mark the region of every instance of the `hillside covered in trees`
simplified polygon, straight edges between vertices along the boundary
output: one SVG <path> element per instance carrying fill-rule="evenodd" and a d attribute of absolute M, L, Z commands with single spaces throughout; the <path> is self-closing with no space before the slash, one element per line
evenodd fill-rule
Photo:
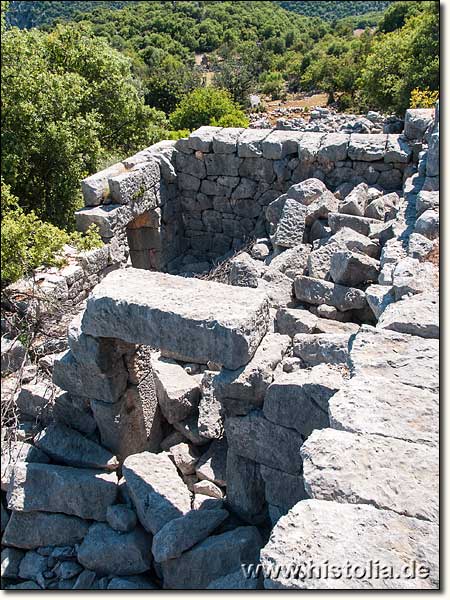
<path fill-rule="evenodd" d="M 271 2 L 226 1 L 150 2 L 2 2 L 2 181 L 6 184 L 5 207 L 19 206 L 24 213 L 69 230 L 72 225 L 72 215 L 79 201 L 79 182 L 84 176 L 159 139 L 180 137 L 200 125 L 247 126 L 248 96 L 254 92 L 275 100 L 299 92 L 325 92 L 338 107 L 360 112 L 372 109 L 403 114 L 415 89 L 428 93 L 439 89 L 439 3 L 431 1 L 393 2 L 380 16 L 377 27 L 369 27 L 359 36 L 354 35 L 354 16 L 335 21 L 292 13 Z M 12 214 L 10 232 L 19 220 Z"/>
<path fill-rule="evenodd" d="M 331 21 L 351 16 L 361 15 L 366 13 L 383 11 L 392 3 L 388 1 L 348 1 L 344 0 L 340 1 L 305 1 L 295 0 L 293 1 L 282 1 L 278 2 L 283 8 L 306 16 L 319 17 Z"/>

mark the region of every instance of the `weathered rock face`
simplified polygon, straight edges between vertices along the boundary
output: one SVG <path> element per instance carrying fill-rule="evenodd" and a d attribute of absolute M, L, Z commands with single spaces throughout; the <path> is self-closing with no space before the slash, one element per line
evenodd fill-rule
<path fill-rule="evenodd" d="M 437 525 L 423 520 L 402 516 L 392 511 L 380 510 L 368 505 L 345 505 L 319 500 L 301 501 L 285 516 L 280 519 L 273 530 L 268 544 L 261 550 L 261 562 L 267 574 L 264 584 L 266 589 L 430 589 L 438 587 L 439 576 L 438 571 Z M 426 569 L 425 576 L 415 578 L 395 577 L 406 564 L 414 560 Z M 307 568 L 303 572 L 297 571 L 297 577 L 288 574 L 293 565 L 311 565 L 322 566 L 322 576 Z M 370 575 L 369 567 L 370 561 L 386 568 L 385 576 L 375 577 Z M 330 571 L 331 577 L 323 577 L 326 560 L 328 565 L 337 567 L 340 571 Z M 282 569 L 280 577 L 271 576 L 269 569 Z M 350 576 L 346 575 L 345 560 L 350 564 Z M 392 571 L 394 578 L 389 576 Z"/>
<path fill-rule="evenodd" d="M 297 278 L 294 282 L 294 288 L 296 297 L 301 301 L 314 305 L 327 304 L 335 307 L 342 311 L 354 309 L 364 308 L 366 304 L 365 293 L 358 289 L 339 285 L 309 277 L 302 276 Z"/>
<path fill-rule="evenodd" d="M 190 493 L 178 474 L 175 466 L 166 454 L 154 454 L 146 452 L 127 457 L 123 464 L 123 472 L 130 495 L 136 508 L 139 520 L 147 531 L 156 534 L 166 523 L 187 513 L 190 509 Z"/>
<path fill-rule="evenodd" d="M 229 451 L 227 457 L 227 504 L 233 512 L 248 523 L 258 524 L 264 521 L 266 510 L 265 490 L 264 481 L 261 475 L 261 465 L 252 460 L 239 455 L 233 451 Z"/>
<path fill-rule="evenodd" d="M 403 333 L 420 336 L 426 338 L 439 338 L 439 297 L 437 292 L 424 292 L 414 296 L 405 298 L 398 302 L 388 305 L 379 318 L 378 327 Z"/>
<path fill-rule="evenodd" d="M 106 519 L 106 511 L 108 506 L 114 503 L 117 492 L 117 476 L 113 473 L 105 473 L 100 471 L 34 463 L 20 463 L 15 466 L 13 475 L 8 491 L 8 507 L 14 510 L 26 512 L 35 511 L 62 513 L 88 519 L 103 521 Z"/>
<path fill-rule="evenodd" d="M 263 293 L 237 287 L 225 287 L 221 284 L 192 279 L 188 280 L 165 274 L 128 270 L 110 273 L 96 289 L 89 299 L 82 323 L 83 331 L 97 337 L 114 337 L 135 343 L 141 343 L 159 348 L 166 354 L 187 362 L 205 363 L 210 360 L 231 369 L 238 368 L 250 360 L 267 329 L 267 301 Z"/>

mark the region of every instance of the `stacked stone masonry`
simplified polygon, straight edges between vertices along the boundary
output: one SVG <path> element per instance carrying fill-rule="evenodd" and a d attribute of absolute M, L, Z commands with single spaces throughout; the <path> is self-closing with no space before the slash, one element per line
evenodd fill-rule
<path fill-rule="evenodd" d="M 78 213 L 79 223 L 100 222 L 104 238 L 136 262 L 140 249 L 130 247 L 129 223 L 153 230 L 150 244 L 159 239 L 158 263 L 115 269 L 99 281 L 68 327 L 68 348 L 52 357 L 52 379 L 29 379 L 14 397 L 24 426 L 19 438 L 2 445 L 2 577 L 10 589 L 433 589 L 439 588 L 439 315 L 438 274 L 439 230 L 438 109 L 433 121 L 429 111 L 408 111 L 404 135 L 311 134 L 282 131 L 204 128 L 175 143 L 157 145 L 82 183 L 87 207 Z M 229 258 L 225 282 L 186 276 L 190 264 L 207 264 L 219 257 Z M 248 236 L 255 241 L 230 259 L 230 251 L 244 243 Z M 325 567 L 345 570 L 342 576 L 324 576 Z M 242 565 L 259 565 L 262 570 L 250 577 Z M 172 234 L 178 239 L 176 248 L 165 248 Z M 175 205 L 172 221 L 164 211 Z M 372 577 L 374 564 L 384 571 Z"/>

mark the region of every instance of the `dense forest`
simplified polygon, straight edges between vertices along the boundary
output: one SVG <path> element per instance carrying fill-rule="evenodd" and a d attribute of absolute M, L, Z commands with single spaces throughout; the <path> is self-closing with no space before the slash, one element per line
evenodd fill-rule
<path fill-rule="evenodd" d="M 295 0 L 293 1 L 282 1 L 278 2 L 283 8 L 306 16 L 319 17 L 331 21 L 350 16 L 360 15 L 365 13 L 383 11 L 392 3 L 388 1 L 367 1 L 363 0 L 357 1 L 305 1 Z"/>
<path fill-rule="evenodd" d="M 48 257 L 48 240 L 62 240 L 73 224 L 73 212 L 79 204 L 79 179 L 159 139 L 180 137 L 202 124 L 247 126 L 248 94 L 256 92 L 274 100 L 300 92 L 325 92 L 338 108 L 362 112 L 371 109 L 402 114 L 410 105 L 412 92 L 426 101 L 430 91 L 439 90 L 439 2 L 427 1 L 380 3 L 336 2 L 332 5 L 389 5 L 385 11 L 330 20 L 290 12 L 269 1 L 104 2 L 2 2 L 2 280 L 15 278 Z M 94 234 L 88 240 L 75 239 L 78 244 L 98 243 Z M 39 229 L 43 253 L 37 252 L 36 233 Z M 9 273 L 5 265 L 12 262 L 21 267 Z M 354 29 L 361 26 L 366 29 L 355 36 Z M 330 3 L 308 2 L 317 7 Z M 61 230 L 45 229 L 49 223 Z"/>

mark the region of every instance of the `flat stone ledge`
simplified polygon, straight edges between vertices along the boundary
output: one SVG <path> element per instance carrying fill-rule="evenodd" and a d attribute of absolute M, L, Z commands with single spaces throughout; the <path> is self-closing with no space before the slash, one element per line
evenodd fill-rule
<path fill-rule="evenodd" d="M 204 364 L 211 361 L 233 370 L 249 362 L 266 332 L 269 318 L 267 297 L 262 291 L 217 283 L 134 269 L 126 269 L 110 273 L 93 291 L 88 301 L 82 324 L 83 332 L 96 337 L 114 337 L 131 343 L 147 345 L 158 348 L 166 355 L 183 361 Z"/>

